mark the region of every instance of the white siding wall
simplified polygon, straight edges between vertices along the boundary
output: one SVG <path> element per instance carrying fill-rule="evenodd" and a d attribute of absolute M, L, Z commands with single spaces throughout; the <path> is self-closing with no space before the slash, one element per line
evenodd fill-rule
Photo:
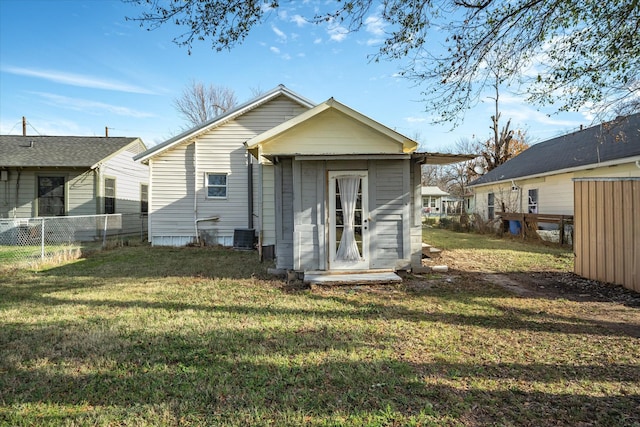
<path fill-rule="evenodd" d="M 102 177 L 112 177 L 116 179 L 116 213 L 140 213 L 140 188 L 141 184 L 148 184 L 148 166 L 137 162 L 133 161 L 133 156 L 139 152 L 139 147 L 133 146 L 110 158 L 101 168 Z M 100 197 L 104 197 L 104 182 L 100 182 Z M 100 212 L 104 212 L 104 202 L 100 203 Z"/>
<path fill-rule="evenodd" d="M 191 144 L 186 146 L 180 146 L 166 153 L 160 159 L 153 159 L 150 163 L 153 175 L 151 190 L 152 194 L 149 209 L 149 223 L 154 222 L 150 227 L 150 237 L 153 245 L 160 245 L 185 244 L 195 239 L 194 190 L 194 161 L 195 145 Z"/>
<path fill-rule="evenodd" d="M 153 210 L 150 219 L 150 228 L 153 234 L 154 244 L 161 241 L 168 245 L 184 241 L 187 235 L 195 239 L 195 218 L 219 217 L 218 221 L 200 221 L 198 228 L 209 239 L 225 245 L 232 245 L 234 229 L 246 229 L 248 225 L 248 155 L 244 146 L 245 141 L 303 112 L 307 109 L 282 96 L 212 130 L 188 145 L 193 152 L 191 157 L 185 157 L 184 147 L 173 148 L 152 160 L 153 176 L 152 194 Z M 208 172 L 227 174 L 227 199 L 211 199 L 206 197 L 205 177 Z M 253 226 L 258 232 L 262 222 L 262 211 L 261 198 L 256 196 L 260 193 L 260 170 L 254 161 L 254 215 Z M 265 230 L 267 236 L 274 236 L 274 230 Z M 268 199 L 265 206 L 268 212 L 272 207 Z M 273 194 L 273 189 L 266 188 L 265 195 Z M 176 235 L 183 236 L 182 240 L 170 237 Z M 174 179 L 178 181 L 177 185 L 168 184 Z M 273 221 L 267 220 L 267 226 L 272 225 Z M 165 210 L 167 215 L 158 212 Z"/>

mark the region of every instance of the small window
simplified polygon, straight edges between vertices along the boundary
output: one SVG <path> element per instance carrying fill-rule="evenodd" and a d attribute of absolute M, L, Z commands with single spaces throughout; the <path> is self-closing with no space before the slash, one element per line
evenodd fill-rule
<path fill-rule="evenodd" d="M 207 173 L 206 178 L 207 198 L 227 198 L 227 173 Z"/>
<path fill-rule="evenodd" d="M 115 178 L 105 178 L 104 183 L 104 214 L 114 214 L 116 211 L 116 187 L 115 189 L 116 182 Z"/>
<path fill-rule="evenodd" d="M 493 220 L 495 216 L 495 211 L 494 207 L 495 203 L 494 193 L 488 193 L 487 205 L 488 209 L 488 218 L 489 220 Z"/>
<path fill-rule="evenodd" d="M 148 185 L 146 184 L 141 184 L 140 189 L 140 210 L 141 214 L 148 214 Z"/>
<path fill-rule="evenodd" d="M 528 213 L 538 214 L 538 189 L 529 189 L 528 192 Z"/>
<path fill-rule="evenodd" d="M 65 216 L 65 178 L 60 176 L 54 177 L 38 176 L 38 216 Z"/>

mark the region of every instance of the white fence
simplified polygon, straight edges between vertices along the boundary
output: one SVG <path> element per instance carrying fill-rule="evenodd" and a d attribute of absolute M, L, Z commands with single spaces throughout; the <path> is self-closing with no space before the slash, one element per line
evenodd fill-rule
<path fill-rule="evenodd" d="M 105 215 L 69 216 L 5 219 L 0 219 L 0 266 L 8 264 L 37 263 L 58 258 L 69 258 L 76 257 L 85 249 L 93 250 L 105 247 L 108 240 L 118 238 L 135 238 L 144 239 L 147 228 L 147 215 L 133 214 L 111 214 Z"/>

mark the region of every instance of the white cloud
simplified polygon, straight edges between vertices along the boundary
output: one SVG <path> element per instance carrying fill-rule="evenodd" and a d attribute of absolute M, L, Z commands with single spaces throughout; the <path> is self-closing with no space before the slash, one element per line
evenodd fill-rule
<path fill-rule="evenodd" d="M 287 37 L 287 35 L 281 30 L 274 25 L 271 26 L 273 27 L 271 27 L 274 33 L 281 39 L 285 41 L 286 41 Z"/>
<path fill-rule="evenodd" d="M 346 28 L 338 25 L 338 26 L 331 27 L 327 29 L 327 33 L 328 33 L 331 40 L 338 42 L 340 42 L 344 40 L 349 32 Z"/>
<path fill-rule="evenodd" d="M 313 42 L 314 44 L 318 44 L 322 43 L 322 38 L 316 38 Z"/>
<path fill-rule="evenodd" d="M 154 94 L 153 91 L 137 86 L 107 79 L 103 79 L 96 77 L 58 71 L 52 70 L 44 70 L 14 67 L 4 67 L 1 71 L 13 74 L 43 79 L 57 83 L 74 86 L 98 89 L 123 92 L 145 94 Z"/>
<path fill-rule="evenodd" d="M 43 98 L 45 102 L 56 107 L 64 108 L 76 111 L 80 111 L 92 114 L 102 113 L 108 113 L 122 116 L 138 118 L 145 118 L 154 117 L 154 114 L 139 111 L 126 107 L 109 104 L 101 102 L 77 98 L 73 98 L 44 92 L 32 92 L 33 94 Z"/>
<path fill-rule="evenodd" d="M 270 51 L 276 54 L 280 54 L 280 49 L 274 46 L 269 47 Z"/>
<path fill-rule="evenodd" d="M 382 18 L 378 16 L 373 15 L 366 18 L 364 23 L 365 25 L 365 30 L 375 36 L 381 36 L 385 34 L 385 30 L 386 24 L 382 19 Z"/>
<path fill-rule="evenodd" d="M 302 16 L 297 14 L 295 15 L 294 15 L 290 18 L 291 22 L 294 22 L 298 27 L 302 27 L 310 22 Z"/>
<path fill-rule="evenodd" d="M 407 117 L 406 117 L 403 119 L 409 123 L 419 123 L 426 122 L 428 119 L 426 117 L 422 117 L 411 116 Z"/>

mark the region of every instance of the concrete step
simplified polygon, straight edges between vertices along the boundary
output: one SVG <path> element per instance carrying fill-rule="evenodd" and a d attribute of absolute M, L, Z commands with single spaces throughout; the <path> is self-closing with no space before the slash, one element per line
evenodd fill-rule
<path fill-rule="evenodd" d="M 436 258 L 440 256 L 442 251 L 441 249 L 437 248 L 425 243 L 422 243 L 422 255 L 431 258 Z"/>
<path fill-rule="evenodd" d="M 392 271 L 374 272 L 376 271 L 359 272 L 331 273 L 314 271 L 314 272 L 304 272 L 304 283 L 314 285 L 356 285 L 397 283 L 402 282 L 402 278 Z"/>

